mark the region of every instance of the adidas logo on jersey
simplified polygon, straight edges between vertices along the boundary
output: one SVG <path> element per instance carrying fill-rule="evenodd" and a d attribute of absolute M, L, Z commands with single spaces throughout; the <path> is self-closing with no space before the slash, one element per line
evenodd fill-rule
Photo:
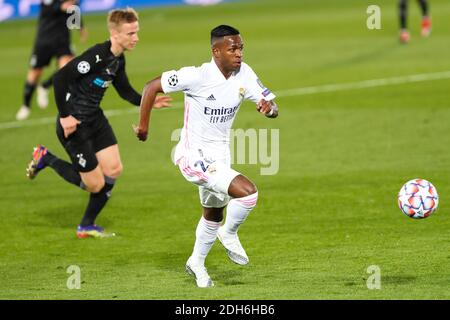
<path fill-rule="evenodd" d="M 216 101 L 216 100 L 213 94 L 212 94 L 205 100 L 210 101 Z"/>

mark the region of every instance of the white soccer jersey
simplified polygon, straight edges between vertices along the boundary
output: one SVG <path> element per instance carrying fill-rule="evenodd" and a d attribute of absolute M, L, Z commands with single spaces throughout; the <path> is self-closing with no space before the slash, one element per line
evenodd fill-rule
<path fill-rule="evenodd" d="M 162 74 L 161 81 L 163 91 L 167 93 L 183 91 L 185 95 L 185 103 L 184 124 L 174 158 L 175 164 L 185 154 L 199 149 L 218 158 L 226 158 L 229 153 L 230 130 L 238 110 L 244 99 L 250 100 L 256 103 L 263 99 L 269 101 L 274 99 L 275 95 L 261 83 L 254 71 L 247 64 L 242 63 L 239 71 L 234 73 L 226 79 L 212 58 L 211 63 L 205 63 L 199 67 L 185 67 L 178 70 L 167 71 Z"/>

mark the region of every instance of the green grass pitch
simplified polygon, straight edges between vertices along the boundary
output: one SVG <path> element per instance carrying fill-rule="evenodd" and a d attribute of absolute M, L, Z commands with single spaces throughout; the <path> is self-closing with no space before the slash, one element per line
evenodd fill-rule
<path fill-rule="evenodd" d="M 118 112 L 109 118 L 119 140 L 124 171 L 113 192 L 113 196 L 97 222 L 118 236 L 110 240 L 76 240 L 75 229 L 85 209 L 87 194 L 64 182 L 50 169 L 44 171 L 32 182 L 25 178 L 25 167 L 34 145 L 42 143 L 55 153 L 68 160 L 55 135 L 53 118 L 57 112 L 53 98 L 48 110 L 40 110 L 34 103 L 31 119 L 17 126 L 14 116 L 21 103 L 22 89 L 35 30 L 35 21 L 26 20 L 0 23 L 0 107 L 1 182 L 0 187 L 0 299 L 449 299 L 450 221 L 448 206 L 450 189 L 450 134 L 449 76 L 431 80 L 304 94 L 287 94 L 288 89 L 350 83 L 449 71 L 450 2 L 443 0 L 432 1 L 433 34 L 427 39 L 420 37 L 420 14 L 415 2 L 411 2 L 409 20 L 412 38 L 408 45 L 399 45 L 396 1 L 266 0 L 231 3 L 208 7 L 169 7 L 140 10 L 140 42 L 135 51 L 127 55 L 127 68 L 132 84 L 140 91 L 146 82 L 164 71 L 188 65 L 197 65 L 210 60 L 209 31 L 218 24 L 226 23 L 240 28 L 245 44 L 245 61 L 251 65 L 266 85 L 279 95 L 280 117 L 273 122 L 257 114 L 252 103 L 246 102 L 238 114 L 233 128 L 280 129 L 280 167 L 277 175 L 260 175 L 261 165 L 234 165 L 258 185 L 260 201 L 240 230 L 240 238 L 250 258 L 250 265 L 242 267 L 232 264 L 217 241 L 205 263 L 216 287 L 206 290 L 197 289 L 194 280 L 184 273 L 184 264 L 192 250 L 195 230 L 201 211 L 196 188 L 185 181 L 170 160 L 170 153 L 175 144 L 171 139 L 171 132 L 183 124 L 182 95 L 174 94 L 175 108 L 154 111 L 148 142 L 142 144 L 133 135 L 131 125 L 138 121 L 138 114 L 110 88 L 104 101 L 103 109 Z M 417 176 L 432 181 L 440 194 L 440 208 L 431 218 L 418 221 L 406 218 L 397 207 L 396 196 L 403 183 Z M 107 37 L 104 13 L 84 17 L 91 34 L 87 44 L 80 44 L 76 32 L 73 39 L 78 53 Z M 376 3 L 381 7 L 382 30 L 370 30 L 366 28 L 367 6 Z M 80 266 L 81 289 L 69 290 L 67 268 L 72 265 Z M 374 264 L 381 270 L 381 289 L 369 290 L 366 283 L 371 274 L 366 271 Z"/>

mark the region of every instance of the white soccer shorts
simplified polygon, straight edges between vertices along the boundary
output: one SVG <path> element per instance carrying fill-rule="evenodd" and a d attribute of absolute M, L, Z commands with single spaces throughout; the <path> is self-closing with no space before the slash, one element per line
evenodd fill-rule
<path fill-rule="evenodd" d="M 239 173 L 231 168 L 229 159 L 216 159 L 194 154 L 182 156 L 177 162 L 178 166 L 182 174 L 186 180 L 199 186 L 199 193 L 201 205 L 208 208 L 220 208 L 227 205 L 231 198 L 228 194 L 228 189 L 233 179 L 241 173 Z"/>

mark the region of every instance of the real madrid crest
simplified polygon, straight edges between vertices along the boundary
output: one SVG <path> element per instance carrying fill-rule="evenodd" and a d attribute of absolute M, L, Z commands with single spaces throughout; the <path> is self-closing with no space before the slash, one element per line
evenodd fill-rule
<path fill-rule="evenodd" d="M 239 95 L 240 99 L 244 99 L 245 93 L 245 89 L 241 87 L 239 90 Z"/>

